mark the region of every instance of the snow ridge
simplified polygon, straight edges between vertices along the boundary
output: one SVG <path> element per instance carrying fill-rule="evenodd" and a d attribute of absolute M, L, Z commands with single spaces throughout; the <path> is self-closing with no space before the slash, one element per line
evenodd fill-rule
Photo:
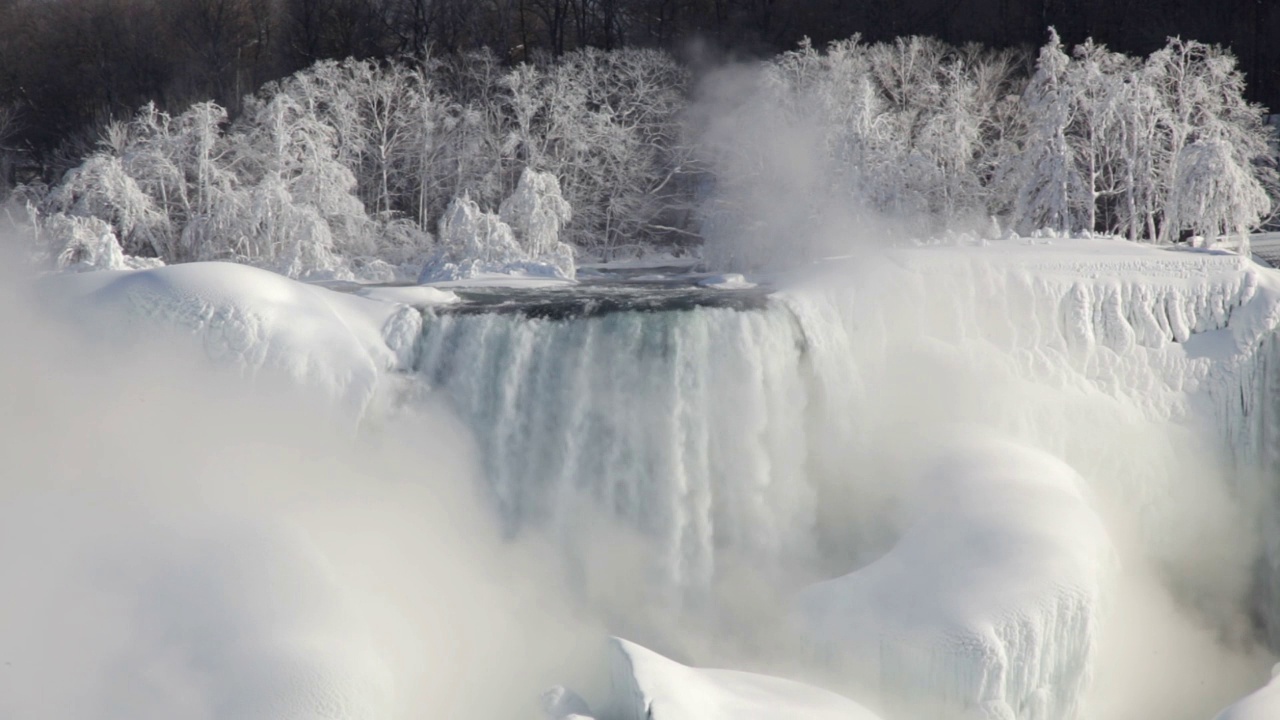
<path fill-rule="evenodd" d="M 808 638 L 825 657 L 869 681 L 882 696 L 921 703 L 907 716 L 960 717 L 968 713 L 995 720 L 1073 718 L 1088 685 L 1099 611 L 1112 558 L 1110 543 L 1100 521 L 1080 491 L 1084 482 L 1067 466 L 1048 455 L 1003 442 L 974 440 L 940 459 L 927 484 L 927 499 L 916 520 L 889 554 L 846 576 L 816 584 L 800 594 L 797 611 Z"/>

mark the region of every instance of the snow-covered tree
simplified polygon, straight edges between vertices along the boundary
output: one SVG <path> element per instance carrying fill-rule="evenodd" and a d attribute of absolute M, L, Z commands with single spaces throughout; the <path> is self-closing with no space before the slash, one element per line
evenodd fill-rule
<path fill-rule="evenodd" d="M 1156 84 L 1165 108 L 1163 187 L 1166 201 L 1157 239 L 1163 242 L 1175 241 L 1181 232 L 1240 233 L 1257 224 L 1271 210 L 1267 195 L 1274 178 L 1270 131 L 1263 122 L 1264 110 L 1245 101 L 1243 75 L 1239 72 L 1234 57 L 1220 48 L 1174 38 L 1166 47 L 1150 56 L 1150 78 Z M 1208 199 L 1195 197 L 1196 192 L 1212 192 L 1214 209 L 1205 204 Z"/>
<path fill-rule="evenodd" d="M 520 273 L 572 279 L 575 273 L 572 248 L 558 239 L 559 232 L 572 215 L 570 207 L 560 194 L 558 181 L 549 174 L 526 170 L 512 196 L 502 203 L 499 213 L 486 212 L 475 202 L 466 197 L 454 199 L 440 221 L 437 249 L 421 271 L 419 282 L 428 282 L 466 278 L 488 273 Z"/>
<path fill-rule="evenodd" d="M 514 231 L 523 252 L 529 259 L 551 266 L 559 277 L 573 278 L 576 272 L 572 247 L 560 240 L 560 232 L 573 218 L 572 207 L 562 196 L 559 182 L 554 175 L 525 168 L 513 194 L 501 203 L 498 217 Z"/>
<path fill-rule="evenodd" d="M 1026 233 L 1043 228 L 1069 233 L 1083 228 L 1088 219 L 1083 197 L 1084 187 L 1067 134 L 1074 120 L 1074 90 L 1069 84 L 1068 68 L 1070 60 L 1055 30 L 1051 29 L 1048 43 L 1041 49 L 1034 73 L 1023 97 L 1027 136 L 1020 155 L 1011 169 L 1016 175 L 1020 188 L 1014 210 L 1014 222 L 1019 231 Z"/>
<path fill-rule="evenodd" d="M 157 209 L 153 200 L 126 170 L 120 157 L 103 152 L 92 156 L 77 168 L 73 169 L 46 199 L 45 210 L 49 214 L 96 220 L 104 222 L 114 242 L 123 237 L 121 253 L 156 256 L 166 251 L 171 233 L 168 217 Z M 83 224 L 76 227 L 76 235 L 81 236 L 88 232 Z M 95 224 L 91 234 L 103 236 Z"/>
<path fill-rule="evenodd" d="M 1183 147 L 1177 159 L 1173 185 L 1165 212 L 1167 226 L 1212 239 L 1232 234 L 1240 239 L 1240 253 L 1248 254 L 1248 231 L 1271 211 L 1272 201 L 1252 167 L 1239 165 L 1239 150 L 1223 138 L 1197 140 Z"/>
<path fill-rule="evenodd" d="M 96 270 L 124 270 L 158 266 L 163 263 L 153 258 L 136 258 L 125 254 L 110 224 L 97 217 L 72 215 L 57 213 L 43 220 L 40 232 L 52 259 L 54 268 L 61 271 L 80 272 Z"/>

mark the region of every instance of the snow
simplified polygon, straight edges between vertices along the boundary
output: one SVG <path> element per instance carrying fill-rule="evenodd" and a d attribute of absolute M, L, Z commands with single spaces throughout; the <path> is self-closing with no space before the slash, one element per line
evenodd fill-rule
<path fill-rule="evenodd" d="M 735 273 L 725 273 L 727 274 L 713 275 L 703 278 L 698 281 L 698 285 L 710 288 L 727 290 L 748 289 L 756 287 L 755 283 L 747 281 L 743 275 Z"/>
<path fill-rule="evenodd" d="M 613 270 L 678 269 L 690 270 L 701 262 L 700 258 L 688 256 L 678 256 L 667 253 L 652 253 L 638 257 L 596 262 L 583 262 L 578 264 L 578 270 L 609 271 Z"/>
<path fill-rule="evenodd" d="M 426 286 L 445 289 L 454 288 L 485 287 L 494 288 L 542 288 L 571 286 L 577 283 L 573 280 L 534 272 L 530 273 L 518 268 L 504 266 L 500 272 L 478 272 L 454 279 L 444 280 L 432 280 L 422 283 Z"/>
<path fill-rule="evenodd" d="M 1073 718 L 1088 681 L 1098 613 L 1112 553 L 1103 525 L 1082 494 L 1083 482 L 1068 466 L 1046 454 L 1006 442 L 981 440 L 942 456 L 924 484 L 915 522 L 887 554 L 859 571 L 806 588 L 797 601 L 797 612 L 808 638 L 824 657 L 845 666 L 891 698 L 908 698 L 928 709 L 930 717 L 974 716 L 1002 720 L 1030 717 L 1052 720 Z"/>
<path fill-rule="evenodd" d="M 1273 668 L 1273 677 L 1270 683 L 1224 710 L 1214 720 L 1273 720 L 1280 717 L 1280 663 Z"/>
<path fill-rule="evenodd" d="M 125 255 L 113 230 L 108 224 L 97 218 L 66 215 L 59 213 L 46 219 L 42 229 L 50 249 L 54 251 L 54 265 L 59 271 L 82 272 L 101 270 L 145 269 L 164 265 L 162 261 L 152 258 L 141 258 Z"/>
<path fill-rule="evenodd" d="M 353 294 L 370 299 L 393 303 L 398 303 L 418 308 L 456 303 L 460 300 L 455 293 L 434 287 L 422 286 L 410 286 L 376 287 L 365 286 L 355 290 Z"/>
<path fill-rule="evenodd" d="M 807 720 L 878 720 L 871 712 L 851 700 L 821 689 L 780 678 L 731 670 L 693 668 L 673 661 L 629 641 L 612 637 L 610 664 L 612 684 L 613 717 L 623 720 L 790 720 L 798 717 Z"/>
<path fill-rule="evenodd" d="M 107 333 L 117 328 L 132 328 L 145 334 L 171 330 L 195 340 L 197 346 L 215 362 L 237 369 L 250 378 L 260 373 L 280 373 L 303 387 L 333 400 L 359 417 L 376 395 L 386 374 L 410 369 L 422 321 L 419 313 L 408 307 L 343 294 L 294 281 L 277 274 L 247 266 L 227 263 L 193 263 L 145 270 L 52 276 L 45 280 L 49 298 L 66 303 L 66 309 L 98 331 Z"/>

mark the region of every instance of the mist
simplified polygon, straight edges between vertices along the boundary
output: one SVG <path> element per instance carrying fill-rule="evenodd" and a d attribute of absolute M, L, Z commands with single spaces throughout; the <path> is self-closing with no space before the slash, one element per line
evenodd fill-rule
<path fill-rule="evenodd" d="M 981 212 L 948 216 L 914 209 L 910 181 L 894 186 L 893 169 L 875 165 L 881 142 L 872 92 L 841 84 L 868 82 L 866 66 L 833 48 L 822 58 L 803 47 L 786 60 L 726 65 L 705 75 L 689 117 L 691 130 L 717 177 L 704 227 L 710 261 L 776 279 L 792 292 L 844 298 L 869 350 L 854 348 L 859 376 L 849 382 L 868 389 L 855 424 L 871 453 L 846 453 L 848 472 L 821 490 L 818 531 L 820 550 L 809 570 L 811 581 L 848 573 L 876 559 L 911 522 L 921 497 L 932 490 L 917 481 L 940 447 L 976 431 L 988 431 L 1061 457 L 1078 471 L 1115 547 L 1116 561 L 1107 583 L 1090 690 L 1081 701 L 1082 717 L 1098 720 L 1155 717 L 1184 720 L 1209 719 L 1225 706 L 1265 684 L 1275 661 L 1254 615 L 1259 557 L 1265 542 L 1241 477 L 1258 469 L 1239 466 L 1211 439 L 1220 432 L 1200 416 L 1151 420 L 1108 394 L 1083 388 L 1094 379 L 1057 377 L 1047 365 L 1040 377 L 996 344 L 964 342 L 972 323 L 1001 334 L 1027 301 L 1003 286 L 981 287 L 992 280 L 957 256 L 958 269 L 940 271 L 934 285 L 899 285 L 904 257 L 896 248 L 925 244 L 982 244 L 1008 233 Z M 825 685 L 884 710 L 889 718 L 921 717 L 904 698 L 876 697 L 876 690 L 818 662 L 774 662 L 755 656 L 756 666 Z M 786 612 L 788 598 L 772 596 L 769 612 Z M 900 197 L 876 195 L 888 187 Z"/>
<path fill-rule="evenodd" d="M 260 376 L 253 384 L 211 365 L 183 343 L 158 342 L 129 347 L 84 341 L 57 317 L 29 303 L 28 282 L 14 278 L 2 292 L 0 328 L 6 350 L 0 364 L 0 577 L 0 716 L 20 719 L 85 720 L 312 717 L 308 712 L 379 718 L 534 716 L 538 693 L 594 651 L 602 635 L 562 594 L 561 565 L 534 537 L 518 544 L 503 542 L 480 489 L 478 464 L 466 430 L 432 403 L 360 432 L 278 379 Z"/>

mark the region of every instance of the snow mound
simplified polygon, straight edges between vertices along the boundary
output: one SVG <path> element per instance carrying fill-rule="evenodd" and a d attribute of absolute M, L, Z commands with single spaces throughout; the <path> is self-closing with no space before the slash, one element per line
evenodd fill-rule
<path fill-rule="evenodd" d="M 921 702 L 929 717 L 1035 718 L 1049 720 L 1073 718 L 1091 672 L 1099 604 L 1112 549 L 1101 522 L 1082 495 L 1077 473 L 1051 456 L 1010 443 L 985 440 L 944 455 L 924 484 L 918 517 L 890 552 L 859 571 L 806 588 L 798 600 L 797 616 L 805 633 L 821 654 L 893 698 Z"/>
<path fill-rule="evenodd" d="M 743 275 L 735 273 L 725 273 L 727 274 L 714 275 L 704 278 L 698 281 L 698 285 L 709 288 L 729 290 L 738 289 L 748 289 L 756 287 L 756 284 L 746 280 Z"/>
<path fill-rule="evenodd" d="M 49 277 L 46 288 L 52 301 L 65 303 L 67 309 L 99 331 L 132 330 L 148 335 L 158 328 L 191 337 L 213 361 L 237 369 L 250 377 L 261 373 L 280 374 L 360 415 L 375 395 L 385 373 L 410 369 L 422 322 L 420 314 L 409 307 L 357 297 L 298 282 L 268 271 L 231 263 L 192 263 L 127 272 L 100 272 Z"/>
<path fill-rule="evenodd" d="M 460 300 L 455 293 L 433 287 L 423 286 L 405 286 L 401 287 L 362 287 L 355 290 L 353 294 L 366 298 L 383 302 L 398 303 L 414 307 L 423 307 L 456 303 Z"/>
<path fill-rule="evenodd" d="M 693 668 L 676 662 L 626 640 L 612 637 L 610 663 L 614 709 L 611 716 L 623 720 L 834 720 L 877 720 L 876 716 L 855 702 L 825 690 L 780 678 L 730 670 Z"/>
<path fill-rule="evenodd" d="M 1272 672 L 1273 678 L 1269 684 L 1242 699 L 1217 715 L 1215 720 L 1274 720 L 1280 717 L 1280 664 L 1276 664 Z"/>

